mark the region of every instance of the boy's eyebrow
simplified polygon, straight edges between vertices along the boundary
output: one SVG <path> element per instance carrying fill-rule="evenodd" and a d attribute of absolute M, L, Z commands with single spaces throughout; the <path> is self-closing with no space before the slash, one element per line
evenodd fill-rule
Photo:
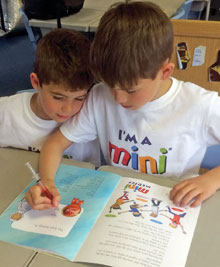
<path fill-rule="evenodd" d="M 53 94 L 59 95 L 62 96 L 66 96 L 60 92 L 55 91 L 51 90 L 50 92 Z"/>
<path fill-rule="evenodd" d="M 51 91 L 52 94 L 60 95 L 61 96 L 66 96 L 61 93 L 52 91 Z"/>
<path fill-rule="evenodd" d="M 68 96 L 59 92 L 57 92 L 51 91 L 52 94 L 64 97 L 66 97 Z M 82 97 L 87 95 L 88 93 L 88 91 L 86 92 L 82 95 L 81 95 L 77 97 Z M 77 92 L 77 91 L 76 90 L 76 92 Z"/>
<path fill-rule="evenodd" d="M 131 88 L 126 90 L 128 92 L 136 91 L 140 89 L 139 88 L 135 88 L 134 90 L 134 88 Z"/>
<path fill-rule="evenodd" d="M 76 98 L 87 96 L 88 92 L 88 91 L 82 95 L 81 95 Z"/>
<path fill-rule="evenodd" d="M 127 88 L 123 89 L 122 89 L 118 87 L 112 89 L 115 90 L 122 90 L 128 92 L 133 92 L 139 90 L 141 89 L 139 88 L 131 88 L 133 87 L 126 89 Z"/>

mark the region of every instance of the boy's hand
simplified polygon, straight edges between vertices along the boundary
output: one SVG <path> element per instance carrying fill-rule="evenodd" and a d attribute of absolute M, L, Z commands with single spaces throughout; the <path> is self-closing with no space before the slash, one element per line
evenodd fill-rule
<path fill-rule="evenodd" d="M 31 187 L 28 192 L 26 192 L 25 196 L 27 201 L 32 208 L 32 209 L 37 210 L 43 210 L 50 209 L 56 207 L 58 207 L 60 199 L 60 196 L 56 188 L 54 181 L 50 180 L 44 180 L 44 184 L 53 196 L 53 197 L 52 201 L 43 194 L 42 191 L 41 187 L 37 184 Z"/>
<path fill-rule="evenodd" d="M 218 174 L 219 170 L 217 172 L 217 168 L 216 168 L 200 176 L 193 178 L 185 180 L 174 186 L 172 190 L 170 192 L 170 200 L 171 200 L 177 205 L 181 207 L 185 206 L 190 204 L 190 207 L 195 207 L 197 206 L 214 194 L 220 187 L 220 175 Z"/>

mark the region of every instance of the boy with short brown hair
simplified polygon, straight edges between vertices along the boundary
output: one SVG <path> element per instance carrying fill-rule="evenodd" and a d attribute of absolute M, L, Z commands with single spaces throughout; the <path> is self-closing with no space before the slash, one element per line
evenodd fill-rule
<path fill-rule="evenodd" d="M 14 147 L 39 152 L 43 144 L 50 134 L 56 130 L 61 124 L 79 112 L 93 83 L 94 79 L 89 69 L 88 65 L 90 45 L 90 41 L 83 35 L 79 32 L 65 29 L 57 29 L 47 34 L 39 41 L 36 53 L 34 72 L 30 74 L 30 79 L 33 87 L 38 92 L 27 92 L 7 97 L 0 98 L 0 123 L 1 127 L 0 136 L 0 147 Z M 64 153 L 65 157 L 83 161 L 87 161 L 97 163 L 99 162 L 99 147 L 97 141 L 93 141 L 86 144 L 75 144 Z"/>
<path fill-rule="evenodd" d="M 37 47 L 35 62 L 34 67 L 34 71 L 37 76 L 40 85 L 53 83 L 54 84 L 61 84 L 66 87 L 69 91 L 77 91 L 84 90 L 90 88 L 94 81 L 93 75 L 91 73 L 88 66 L 89 54 L 91 43 L 83 34 L 77 31 L 66 29 L 55 29 L 41 39 Z"/>
<path fill-rule="evenodd" d="M 220 187 L 220 167 L 212 170 L 201 176 L 197 176 L 202 159 L 208 146 L 220 143 L 219 121 L 220 117 L 220 99 L 217 93 L 206 90 L 191 83 L 185 83 L 171 77 L 175 65 L 169 61 L 172 53 L 173 45 L 173 39 L 172 26 L 169 19 L 159 7 L 149 2 L 130 2 L 116 5 L 106 12 L 101 20 L 91 48 L 91 63 L 94 74 L 102 82 L 94 87 L 79 115 L 63 124 L 60 129 L 53 134 L 44 145 L 40 158 L 40 176 L 54 196 L 52 203 L 48 198 L 42 196 L 39 186 L 33 186 L 25 196 L 34 209 L 47 209 L 58 205 L 60 198 L 59 194 L 54 183 L 54 179 L 63 151 L 74 142 L 94 140 L 98 136 L 105 159 L 108 165 L 127 168 L 161 177 L 174 177 L 180 180 L 188 178 L 178 184 L 171 190 L 170 197 L 173 202 L 180 206 L 196 206 L 216 192 Z"/>
<path fill-rule="evenodd" d="M 156 5 L 150 2 L 144 3 L 134 3 L 122 5 L 115 5 L 102 17 L 92 45 L 91 54 L 91 69 L 98 80 L 103 81 L 110 87 L 120 86 L 120 88 L 129 89 L 141 78 L 146 78 L 155 79 L 156 75 L 158 71 L 166 60 L 171 58 L 173 50 L 173 30 L 171 22 L 163 11 Z"/>

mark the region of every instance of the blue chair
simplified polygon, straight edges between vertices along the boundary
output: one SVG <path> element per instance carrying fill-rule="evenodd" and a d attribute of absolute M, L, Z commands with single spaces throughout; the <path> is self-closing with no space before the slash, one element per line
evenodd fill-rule
<path fill-rule="evenodd" d="M 194 0 L 188 0 L 184 2 L 177 10 L 176 14 L 172 17 L 170 18 L 173 19 L 188 19 L 191 7 Z"/>
<path fill-rule="evenodd" d="M 201 168 L 210 169 L 214 168 L 220 165 L 220 145 L 215 145 L 208 147 L 206 151 L 205 155 L 201 164 Z"/>
<path fill-rule="evenodd" d="M 198 20 L 200 21 L 203 10 L 205 10 L 205 20 L 209 20 L 209 16 L 210 10 L 211 0 L 195 0 L 192 4 L 189 16 L 189 19 Z"/>
<path fill-rule="evenodd" d="M 170 18 L 173 19 L 183 19 L 185 15 L 185 10 L 184 9 L 180 7 L 177 11 L 177 13 L 172 17 Z"/>
<path fill-rule="evenodd" d="M 18 94 L 26 92 L 37 92 L 37 90 L 33 89 L 23 89 L 25 90 L 20 90 L 15 93 Z"/>
<path fill-rule="evenodd" d="M 27 16 L 24 11 L 24 7 L 22 5 L 19 10 L 20 15 L 21 14 L 24 24 L 25 27 L 28 34 L 28 36 L 30 40 L 35 51 L 36 51 L 37 45 L 38 42 L 41 37 L 42 39 L 42 36 L 40 28 L 36 27 L 32 27 L 29 25 L 29 21 Z"/>

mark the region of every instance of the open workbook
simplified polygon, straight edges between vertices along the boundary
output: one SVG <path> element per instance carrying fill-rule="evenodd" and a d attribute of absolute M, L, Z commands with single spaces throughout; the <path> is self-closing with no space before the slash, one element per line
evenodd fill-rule
<path fill-rule="evenodd" d="M 199 214 L 200 208 L 178 208 L 169 199 L 170 188 L 161 186 L 142 180 L 120 176 L 112 173 L 87 169 L 66 165 L 60 165 L 56 177 L 56 183 L 61 196 L 61 201 L 58 208 L 45 211 L 33 211 L 24 198 L 25 193 L 31 185 L 24 190 L 0 216 L 0 240 L 22 246 L 28 247 L 42 252 L 55 254 L 73 261 L 95 263 L 118 267 L 124 266 L 129 267 L 138 267 L 143 266 L 150 267 L 155 266 L 159 267 L 176 266 L 181 267 L 185 266 L 188 253 Z"/>

